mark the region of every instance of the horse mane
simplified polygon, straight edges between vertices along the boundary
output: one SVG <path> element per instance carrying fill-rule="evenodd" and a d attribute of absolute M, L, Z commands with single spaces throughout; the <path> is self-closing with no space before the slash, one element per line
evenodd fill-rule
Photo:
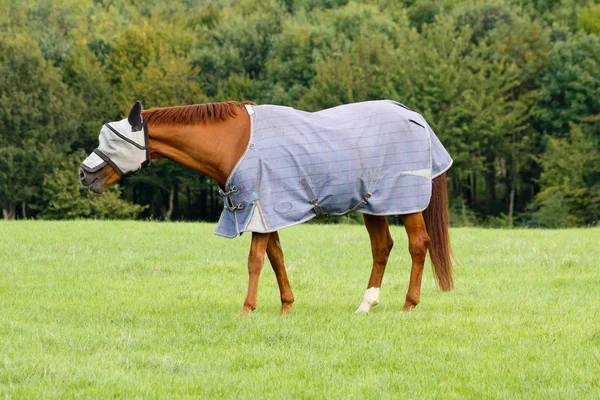
<path fill-rule="evenodd" d="M 235 116 L 242 107 L 247 104 L 255 105 L 256 103 L 249 101 L 240 102 L 232 101 L 224 102 L 167 107 L 161 108 L 154 108 L 142 111 L 142 115 L 144 122 L 156 125 L 187 125 L 211 122 L 217 122 L 226 120 Z"/>

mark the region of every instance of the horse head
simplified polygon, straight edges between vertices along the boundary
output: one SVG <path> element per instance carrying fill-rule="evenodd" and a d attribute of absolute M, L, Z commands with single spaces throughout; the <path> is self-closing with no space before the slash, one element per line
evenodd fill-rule
<path fill-rule="evenodd" d="M 150 163 L 150 158 L 147 127 L 142 118 L 142 106 L 140 102 L 136 101 L 129 113 L 128 118 L 118 121 L 105 124 L 100 131 L 99 140 L 99 146 L 80 164 L 79 176 L 80 182 L 86 187 L 97 193 L 103 193 L 106 187 L 118 181 L 125 176 L 133 174 Z"/>

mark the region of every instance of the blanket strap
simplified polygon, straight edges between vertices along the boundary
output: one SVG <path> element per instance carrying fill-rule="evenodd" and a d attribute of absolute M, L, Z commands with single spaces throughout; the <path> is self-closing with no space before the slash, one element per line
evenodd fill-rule
<path fill-rule="evenodd" d="M 308 195 L 310 199 L 310 203 L 312 204 L 314 209 L 317 216 L 318 217 L 319 217 L 325 214 L 324 213 L 322 206 L 318 203 L 318 199 L 311 188 L 306 178 L 302 178 L 300 182 Z"/>
<path fill-rule="evenodd" d="M 345 215 L 355 211 L 367 204 L 369 199 L 372 195 L 375 188 L 376 184 L 379 179 L 381 174 L 380 170 L 375 169 L 369 187 L 363 198 L 353 207 L 349 210 L 344 213 L 338 215 Z M 305 191 L 310 198 L 310 202 L 313 206 L 317 217 L 321 216 L 326 215 L 323 210 L 322 206 L 319 204 L 318 199 L 314 192 L 311 188 L 306 178 L 302 178 L 300 181 Z"/>
<path fill-rule="evenodd" d="M 380 175 L 380 171 L 376 169 L 373 174 L 369 187 L 363 198 L 359 203 L 354 206 L 354 207 L 343 214 L 341 215 L 345 215 L 353 212 L 357 210 L 363 206 L 368 203 L 368 199 L 371 197 L 374 190 L 376 184 L 379 179 Z"/>

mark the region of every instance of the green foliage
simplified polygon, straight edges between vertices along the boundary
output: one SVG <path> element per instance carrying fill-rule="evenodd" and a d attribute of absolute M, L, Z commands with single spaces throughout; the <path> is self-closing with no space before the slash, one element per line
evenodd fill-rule
<path fill-rule="evenodd" d="M 578 25 L 579 29 L 591 34 L 600 34 L 600 4 L 594 4 L 589 6 L 582 11 L 578 21 Z"/>
<path fill-rule="evenodd" d="M 210 96 L 216 96 L 220 82 L 225 82 L 232 76 L 236 77 L 246 75 L 253 79 L 264 78 L 268 55 L 271 49 L 273 38 L 277 36 L 281 30 L 283 17 L 286 13 L 281 4 L 273 1 L 253 0 L 243 0 L 222 11 L 217 24 L 214 28 L 203 28 L 202 33 L 207 36 L 206 43 L 198 44 L 193 52 L 193 65 L 200 68 L 200 78 L 206 93 Z"/>
<path fill-rule="evenodd" d="M 45 219 L 71 219 L 84 218 L 107 219 L 120 219 L 133 218 L 142 211 L 145 207 L 133 204 L 121 198 L 121 192 L 118 185 L 109 187 L 103 195 L 94 194 L 79 183 L 77 173 L 80 161 L 86 157 L 84 151 L 78 151 L 69 156 L 62 162 L 53 168 L 52 172 L 45 175 L 42 191 L 42 198 L 44 205 L 39 216 Z"/>
<path fill-rule="evenodd" d="M 196 77 L 198 70 L 190 65 L 187 59 L 181 57 L 161 58 L 150 61 L 146 67 L 139 70 L 137 79 L 133 79 L 123 87 L 122 94 L 124 98 L 132 99 L 128 102 L 123 102 L 122 114 L 126 114 L 129 110 L 133 99 L 140 99 L 145 106 L 150 107 L 166 104 L 174 105 L 179 104 L 192 104 L 206 102 L 207 98 L 202 92 Z M 150 87 L 147 82 L 153 82 Z"/>
<path fill-rule="evenodd" d="M 44 172 L 69 149 L 76 136 L 76 130 L 80 123 L 82 117 L 77 106 L 77 100 L 70 89 L 61 81 L 60 72 L 44 59 L 37 45 L 30 37 L 19 36 L 14 39 L 0 39 L 0 207 L 6 209 L 14 209 L 15 204 L 26 203 L 33 199 L 39 192 Z"/>
<path fill-rule="evenodd" d="M 540 107 L 542 108 L 541 121 L 545 133 L 559 137 L 564 136 L 569 130 L 569 122 L 579 123 L 583 117 L 600 114 L 600 98 L 598 94 L 600 87 L 600 36 L 579 34 L 571 37 L 567 40 L 555 43 L 548 55 L 548 63 L 543 75 L 540 96 Z"/>
<path fill-rule="evenodd" d="M 105 71 L 88 46 L 80 42 L 65 61 L 63 71 L 63 81 L 70 86 L 77 96 L 81 113 L 84 117 L 78 129 L 77 141 L 72 146 L 76 148 L 92 149 L 96 147 L 99 129 L 108 120 L 118 120 L 118 110 L 113 90 L 107 78 Z"/>
<path fill-rule="evenodd" d="M 45 59 L 56 65 L 60 65 L 68 55 L 72 49 L 74 43 L 69 36 L 71 31 L 77 27 L 80 22 L 81 16 L 87 15 L 90 10 L 90 6 L 89 2 L 83 2 L 79 0 L 40 0 L 35 2 L 29 2 L 23 7 L 25 12 L 25 22 L 28 30 L 36 40 L 39 47 Z"/>
<path fill-rule="evenodd" d="M 460 204 L 456 203 L 450 205 L 449 216 L 450 214 L 450 222 L 451 226 L 456 227 L 472 227 L 478 225 L 476 216 L 474 212 L 467 207 L 464 201 L 461 201 Z"/>
<path fill-rule="evenodd" d="M 113 86 L 113 94 L 124 113 L 129 110 L 131 103 L 138 99 L 145 100 L 146 105 L 158 105 L 165 101 L 170 105 L 189 102 L 193 103 L 204 100 L 197 94 L 200 90 L 194 78 L 198 71 L 189 65 L 188 55 L 195 39 L 190 32 L 171 23 L 155 22 L 144 20 L 140 25 L 132 25 L 115 39 L 111 53 L 107 56 L 106 65 L 107 74 Z M 174 99 L 175 92 L 178 96 Z M 162 84 L 160 88 L 155 87 Z"/>
<path fill-rule="evenodd" d="M 556 192 L 538 202 L 539 206 L 538 210 L 532 213 L 530 220 L 529 225 L 536 227 L 553 228 L 551 229 L 561 228 L 565 228 L 577 226 L 580 222 L 577 217 L 571 215 L 571 208 L 567 203 L 564 196 Z"/>
<path fill-rule="evenodd" d="M 540 208 L 537 217 L 540 225 L 550 227 L 572 226 L 584 224 L 589 225 L 596 225 L 600 219 L 600 153 L 597 149 L 597 145 L 586 136 L 581 127 L 572 124 L 568 138 L 562 139 L 550 138 L 546 152 L 540 158 L 540 163 L 544 170 L 541 175 L 540 181 L 541 190 L 536 197 L 536 203 Z"/>
<path fill-rule="evenodd" d="M 411 25 L 421 29 L 424 24 L 429 24 L 434 22 L 436 16 L 440 13 L 441 9 L 439 1 L 429 0 L 420 0 L 415 2 L 408 12 L 408 15 L 411 22 Z"/>
<path fill-rule="evenodd" d="M 297 101 L 300 95 L 308 90 L 315 75 L 317 61 L 322 59 L 324 53 L 340 52 L 336 47 L 335 34 L 329 25 L 316 25 L 307 20 L 305 16 L 297 16 L 287 20 L 280 35 L 275 38 L 267 67 L 269 75 L 279 89 L 287 94 L 291 99 Z"/>
<path fill-rule="evenodd" d="M 346 103 L 380 99 L 382 93 L 391 92 L 390 82 L 387 78 L 387 71 L 392 68 L 392 60 L 389 56 L 391 49 L 378 38 L 370 39 L 362 38 L 356 41 L 355 48 L 351 51 L 343 53 L 340 58 L 317 65 L 317 72 L 312 87 L 302 98 L 299 102 L 299 108 L 313 111 Z"/>

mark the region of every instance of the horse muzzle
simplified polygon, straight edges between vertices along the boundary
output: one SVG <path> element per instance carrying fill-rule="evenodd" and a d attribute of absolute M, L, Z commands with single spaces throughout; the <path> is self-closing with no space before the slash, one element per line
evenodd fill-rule
<path fill-rule="evenodd" d="M 96 173 L 88 173 L 82 168 L 80 168 L 79 173 L 79 178 L 80 182 L 84 187 L 88 188 L 94 192 L 100 194 L 104 192 L 104 187 L 103 183 L 100 178 Z"/>

